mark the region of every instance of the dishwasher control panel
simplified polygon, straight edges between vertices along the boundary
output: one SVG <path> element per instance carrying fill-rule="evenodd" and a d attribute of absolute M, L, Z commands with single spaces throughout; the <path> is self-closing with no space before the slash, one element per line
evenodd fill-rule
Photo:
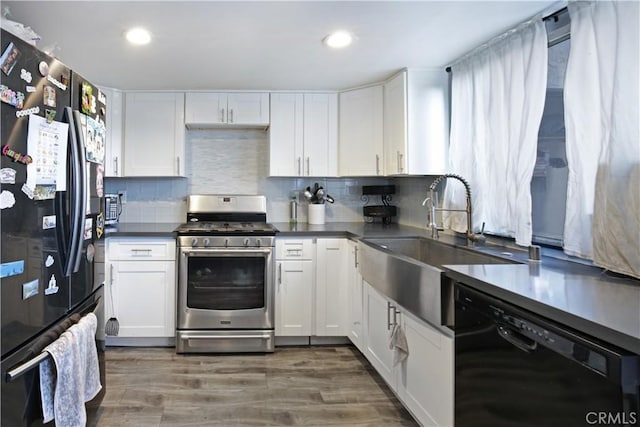
<path fill-rule="evenodd" d="M 497 334 L 516 347 L 523 351 L 528 352 L 538 351 L 545 348 L 575 361 L 592 370 L 607 377 L 612 368 L 607 362 L 610 351 L 574 333 L 570 330 L 531 313 L 526 312 L 505 302 L 469 289 L 458 287 L 456 293 L 456 302 L 489 318 L 495 323 Z"/>

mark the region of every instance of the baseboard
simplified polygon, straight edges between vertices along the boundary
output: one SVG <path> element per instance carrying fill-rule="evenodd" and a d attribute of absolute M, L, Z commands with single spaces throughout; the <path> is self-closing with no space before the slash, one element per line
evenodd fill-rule
<path fill-rule="evenodd" d="M 315 336 L 311 336 L 310 339 L 310 345 L 334 345 L 349 344 L 351 343 L 348 337 L 341 337 L 339 336 L 335 337 Z"/>
<path fill-rule="evenodd" d="M 123 347 L 175 347 L 175 337 L 126 337 L 108 336 L 106 339 L 106 346 L 110 347 L 114 347 L 118 346 Z"/>
<path fill-rule="evenodd" d="M 321 345 L 334 345 L 349 344 L 350 340 L 346 337 L 336 337 L 314 336 L 275 336 L 275 346 L 298 346 Z"/>

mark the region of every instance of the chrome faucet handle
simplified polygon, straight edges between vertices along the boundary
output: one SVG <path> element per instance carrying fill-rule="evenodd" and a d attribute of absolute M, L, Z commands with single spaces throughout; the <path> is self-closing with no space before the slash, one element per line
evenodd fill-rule
<path fill-rule="evenodd" d="M 431 238 L 438 239 L 439 237 L 437 224 L 435 218 L 435 210 L 436 208 L 432 197 L 427 197 L 422 201 L 422 206 L 426 206 L 429 202 L 429 208 L 427 218 L 427 225 L 431 230 Z"/>

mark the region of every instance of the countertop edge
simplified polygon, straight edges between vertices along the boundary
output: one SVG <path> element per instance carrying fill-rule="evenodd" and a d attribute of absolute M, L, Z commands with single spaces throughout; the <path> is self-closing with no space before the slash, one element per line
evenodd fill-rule
<path fill-rule="evenodd" d="M 105 231 L 104 238 L 119 237 L 176 237 L 176 229 L 182 224 L 178 223 L 120 223 L 115 226 L 111 226 L 105 227 Z"/>
<path fill-rule="evenodd" d="M 555 322 L 573 329 L 577 332 L 589 335 L 604 342 L 609 343 L 636 354 L 640 354 L 640 340 L 636 338 L 570 313 L 560 310 L 549 305 L 526 297 L 475 278 L 471 276 L 450 270 L 445 267 L 445 274 L 450 278 L 509 303 Z"/>

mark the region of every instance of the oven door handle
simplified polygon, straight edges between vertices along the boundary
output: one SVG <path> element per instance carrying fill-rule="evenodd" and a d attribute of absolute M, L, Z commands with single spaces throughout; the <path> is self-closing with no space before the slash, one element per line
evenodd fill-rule
<path fill-rule="evenodd" d="M 272 248 L 258 249 L 232 248 L 206 248 L 198 249 L 181 249 L 181 253 L 186 256 L 210 255 L 223 254 L 238 254 L 242 255 L 244 254 L 267 255 L 272 253 Z"/>
<path fill-rule="evenodd" d="M 272 335 L 266 334 L 261 335 L 182 335 L 181 338 L 186 339 L 244 339 L 248 338 L 253 339 L 270 339 Z"/>

